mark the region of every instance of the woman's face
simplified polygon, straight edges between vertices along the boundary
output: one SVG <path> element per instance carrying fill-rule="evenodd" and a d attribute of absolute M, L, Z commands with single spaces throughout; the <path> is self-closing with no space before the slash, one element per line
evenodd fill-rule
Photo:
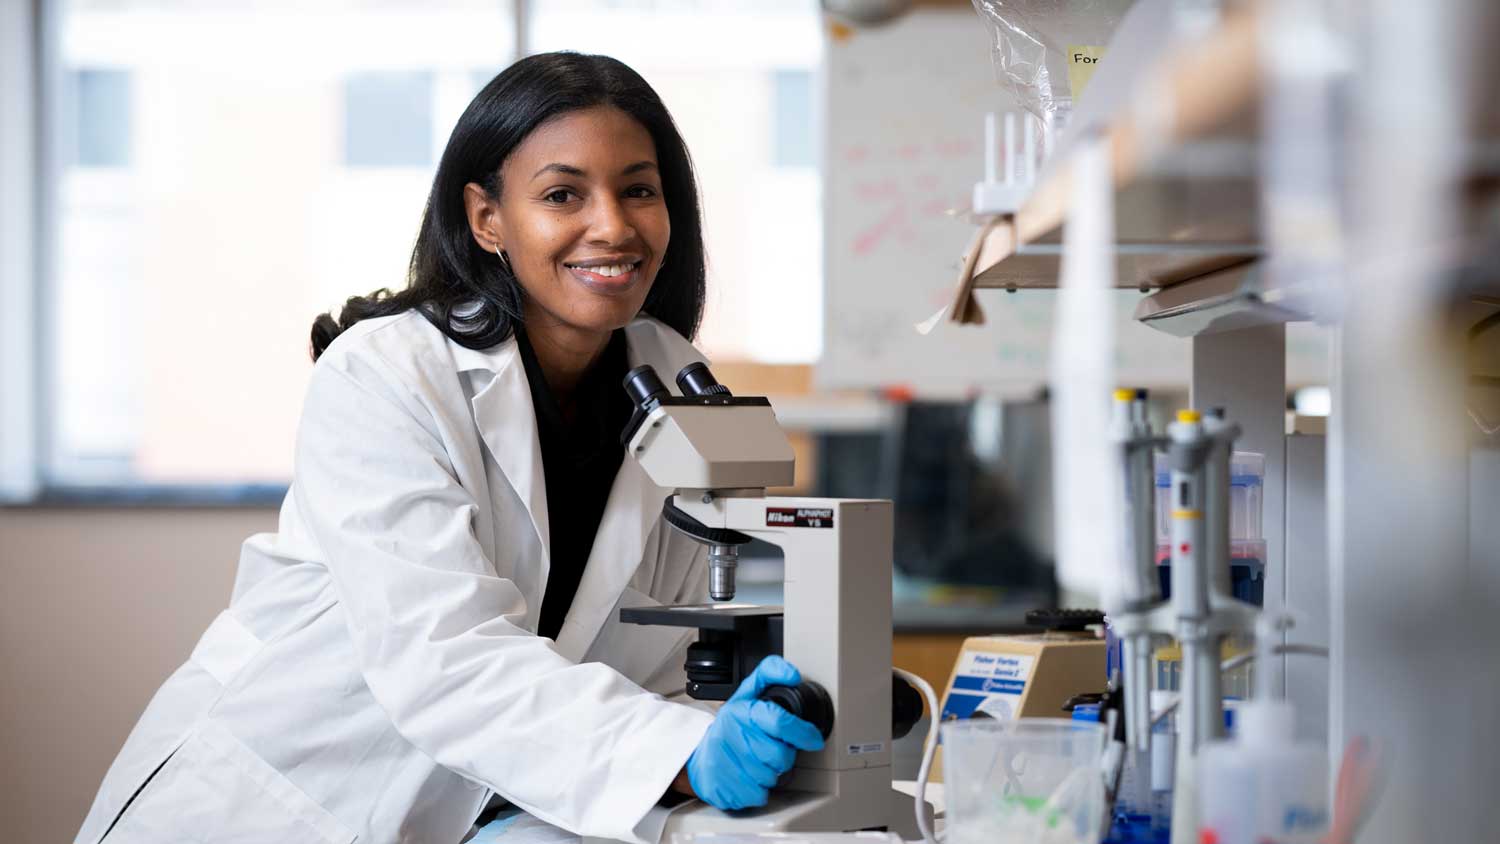
<path fill-rule="evenodd" d="M 670 228 L 654 144 L 645 127 L 615 107 L 604 106 L 566 113 L 536 128 L 512 153 L 501 167 L 501 195 L 498 202 L 487 197 L 479 185 L 466 186 L 466 203 L 473 236 L 492 253 L 496 245 L 503 249 L 526 295 L 524 316 L 529 330 L 571 333 L 593 341 L 635 319 L 653 283 L 669 241 Z"/>

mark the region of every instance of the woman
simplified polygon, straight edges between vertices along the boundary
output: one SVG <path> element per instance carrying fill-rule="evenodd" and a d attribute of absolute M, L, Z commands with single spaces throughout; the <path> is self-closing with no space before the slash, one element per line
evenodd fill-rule
<path fill-rule="evenodd" d="M 549 54 L 523 59 L 492 80 L 459 119 L 438 168 L 412 259 L 409 289 L 348 300 L 337 321 L 323 314 L 312 329 L 313 372 L 297 440 L 295 474 L 276 532 L 245 542 L 232 601 L 153 699 L 110 770 L 78 837 L 79 842 L 260 841 L 458 842 L 494 795 L 577 834 L 640 841 L 658 836 L 668 792 L 697 795 L 723 809 L 759 805 L 799 749 L 821 748 L 816 728 L 755 697 L 766 684 L 799 682 L 796 669 L 770 658 L 716 714 L 661 697 L 683 689 L 682 658 L 690 631 L 618 624 L 618 606 L 702 600 L 707 574 L 700 547 L 660 523 L 661 489 L 624 456 L 618 438 L 630 410 L 620 380 L 638 362 L 672 373 L 699 357 L 691 345 L 704 301 L 704 258 L 695 181 L 683 142 L 655 92 L 629 67 L 599 55 Z"/>

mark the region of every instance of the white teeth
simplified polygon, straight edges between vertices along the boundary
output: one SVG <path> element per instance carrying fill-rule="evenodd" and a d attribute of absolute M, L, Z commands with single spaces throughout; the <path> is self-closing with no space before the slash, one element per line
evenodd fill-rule
<path fill-rule="evenodd" d="M 606 277 L 616 277 L 627 273 L 633 270 L 635 264 L 622 264 L 618 265 L 607 265 L 591 267 L 582 267 L 585 271 Z"/>

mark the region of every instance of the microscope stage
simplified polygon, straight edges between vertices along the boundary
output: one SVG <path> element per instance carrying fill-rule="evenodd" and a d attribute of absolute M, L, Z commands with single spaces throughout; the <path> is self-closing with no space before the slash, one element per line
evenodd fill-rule
<path fill-rule="evenodd" d="M 783 607 L 728 603 L 667 606 L 648 606 L 621 608 L 620 617 L 622 622 L 638 624 L 737 631 L 749 627 L 764 625 L 768 619 L 783 616 Z"/>

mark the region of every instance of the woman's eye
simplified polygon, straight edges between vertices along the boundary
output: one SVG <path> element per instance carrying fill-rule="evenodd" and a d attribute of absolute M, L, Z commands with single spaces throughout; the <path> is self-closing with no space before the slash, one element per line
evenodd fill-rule
<path fill-rule="evenodd" d="M 548 202 L 560 204 L 567 202 L 573 195 L 572 190 L 558 189 L 547 194 L 544 198 Z"/>
<path fill-rule="evenodd" d="M 626 193 L 629 198 L 648 198 L 656 196 L 657 192 L 654 188 L 644 185 L 637 185 L 628 189 Z"/>

